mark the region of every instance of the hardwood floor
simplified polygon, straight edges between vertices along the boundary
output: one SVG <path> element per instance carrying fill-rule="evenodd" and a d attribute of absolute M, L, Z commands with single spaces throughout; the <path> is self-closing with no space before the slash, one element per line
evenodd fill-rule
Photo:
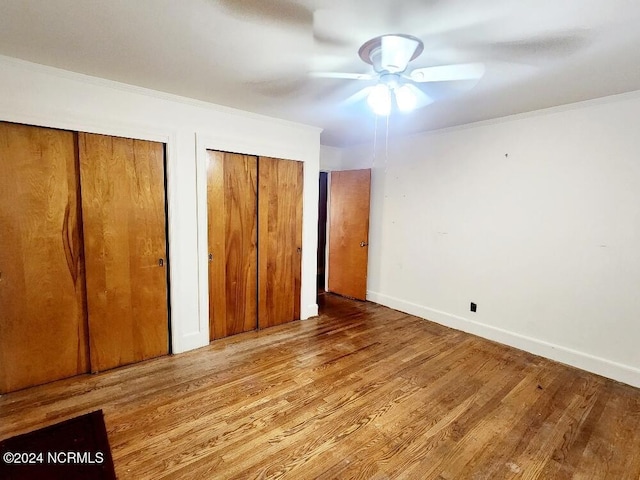
<path fill-rule="evenodd" d="M 104 412 L 118 479 L 305 478 L 509 479 L 639 479 L 640 471 L 640 390 L 370 303 L 360 303 L 325 294 L 325 314 L 318 318 L 227 338 L 197 351 L 153 360 L 95 375 L 86 375 L 0 396 L 0 440 L 99 408 Z"/>

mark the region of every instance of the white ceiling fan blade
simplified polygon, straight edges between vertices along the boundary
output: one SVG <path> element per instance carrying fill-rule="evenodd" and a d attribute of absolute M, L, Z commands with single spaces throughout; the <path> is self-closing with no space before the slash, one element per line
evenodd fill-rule
<path fill-rule="evenodd" d="M 408 82 L 405 87 L 409 88 L 416 98 L 416 109 L 424 107 L 434 102 L 435 101 L 424 92 L 416 86 Z"/>
<path fill-rule="evenodd" d="M 350 106 L 363 100 L 367 98 L 369 94 L 374 87 L 372 86 L 368 86 L 358 91 L 347 98 L 341 102 L 341 105 Z"/>
<path fill-rule="evenodd" d="M 381 67 L 391 73 L 395 73 L 404 71 L 419 45 L 418 41 L 408 37 L 393 35 L 388 35 L 381 38 Z"/>
<path fill-rule="evenodd" d="M 373 78 L 373 76 L 369 74 L 346 73 L 340 72 L 310 72 L 309 75 L 314 78 L 321 78 L 342 79 L 365 80 L 369 80 Z"/>
<path fill-rule="evenodd" d="M 410 73 L 409 78 L 414 81 L 419 83 L 426 82 L 436 82 L 479 79 L 485 74 L 485 65 L 481 63 L 470 63 L 468 64 L 462 64 L 420 68 L 415 69 Z"/>

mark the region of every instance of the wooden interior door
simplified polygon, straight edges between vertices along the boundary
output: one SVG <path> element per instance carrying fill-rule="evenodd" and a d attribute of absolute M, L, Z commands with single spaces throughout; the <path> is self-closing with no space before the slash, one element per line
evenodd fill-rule
<path fill-rule="evenodd" d="M 300 318 L 301 251 L 302 239 L 302 211 L 303 163 L 295 161 L 259 157 L 259 164 L 258 228 L 259 272 L 259 310 L 258 319 L 259 329 L 281 324 Z"/>
<path fill-rule="evenodd" d="M 330 191 L 329 240 L 329 254 L 328 291 L 348 297 L 362 300 L 366 299 L 370 197 L 371 169 L 331 172 Z"/>
<path fill-rule="evenodd" d="M 91 134 L 79 133 L 80 166 L 85 250 L 91 369 L 96 372 L 166 354 L 168 350 L 167 254 L 165 204 L 164 145 L 160 143 Z"/>
<path fill-rule="evenodd" d="M 210 340 L 257 329 L 257 229 L 257 157 L 213 151 L 209 151 L 207 177 L 208 208 L 209 278 L 209 308 Z"/>
<path fill-rule="evenodd" d="M 87 372 L 89 367 L 86 319 L 84 266 L 79 198 L 76 135 L 72 132 L 0 122 L 0 394 Z"/>

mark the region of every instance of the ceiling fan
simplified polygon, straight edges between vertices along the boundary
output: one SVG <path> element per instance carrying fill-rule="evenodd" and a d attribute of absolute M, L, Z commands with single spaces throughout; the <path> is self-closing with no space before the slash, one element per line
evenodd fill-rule
<path fill-rule="evenodd" d="M 345 79 L 377 81 L 376 85 L 365 87 L 345 101 L 351 103 L 366 98 L 371 109 L 378 115 L 389 115 L 394 105 L 402 112 L 409 112 L 417 108 L 424 107 L 434 101 L 416 85 L 419 83 L 470 80 L 478 80 L 484 75 L 485 67 L 483 63 L 473 63 L 415 68 L 410 68 L 410 62 L 417 58 L 424 50 L 423 42 L 416 37 L 404 34 L 388 34 L 373 38 L 362 45 L 359 50 L 360 59 L 373 66 L 373 73 L 368 74 L 329 72 L 312 72 L 310 76 L 322 78 Z"/>

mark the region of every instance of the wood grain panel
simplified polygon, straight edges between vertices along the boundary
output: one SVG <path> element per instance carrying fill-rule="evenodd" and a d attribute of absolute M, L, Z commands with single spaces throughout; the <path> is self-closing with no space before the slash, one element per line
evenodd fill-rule
<path fill-rule="evenodd" d="M 79 205 L 76 135 L 72 132 L 0 122 L 0 394 L 59 379 L 88 371 L 88 355 L 81 217 Z"/>
<path fill-rule="evenodd" d="M 257 157 L 237 154 L 209 151 L 208 156 L 209 161 L 207 178 L 208 198 L 209 277 L 210 340 L 216 339 L 252 330 L 257 326 Z"/>
<path fill-rule="evenodd" d="M 300 319 L 301 250 L 302 242 L 302 220 L 303 166 L 301 162 L 263 157 L 259 157 L 259 189 L 258 206 L 259 236 L 258 240 L 259 258 L 259 311 L 258 320 L 259 328 L 264 328 Z"/>
<path fill-rule="evenodd" d="M 99 408 L 103 409 L 117 475 L 120 480 L 285 478 L 290 479 L 541 479 L 594 479 L 637 480 L 640 476 L 640 389 L 638 389 L 374 304 L 325 294 L 321 317 L 223 339 L 188 354 L 159 359 L 96 376 L 83 376 L 0 397 L 0 440 Z"/>
<path fill-rule="evenodd" d="M 329 237 L 329 273 L 328 290 L 341 295 L 361 300 L 366 300 L 370 195 L 371 169 L 331 172 L 330 196 Z"/>
<path fill-rule="evenodd" d="M 168 323 L 164 167 L 164 145 L 160 143 L 81 133 L 79 137 L 81 183 L 86 265 L 88 310 L 90 337 L 91 369 L 95 372 L 147 359 L 168 353 Z"/>

